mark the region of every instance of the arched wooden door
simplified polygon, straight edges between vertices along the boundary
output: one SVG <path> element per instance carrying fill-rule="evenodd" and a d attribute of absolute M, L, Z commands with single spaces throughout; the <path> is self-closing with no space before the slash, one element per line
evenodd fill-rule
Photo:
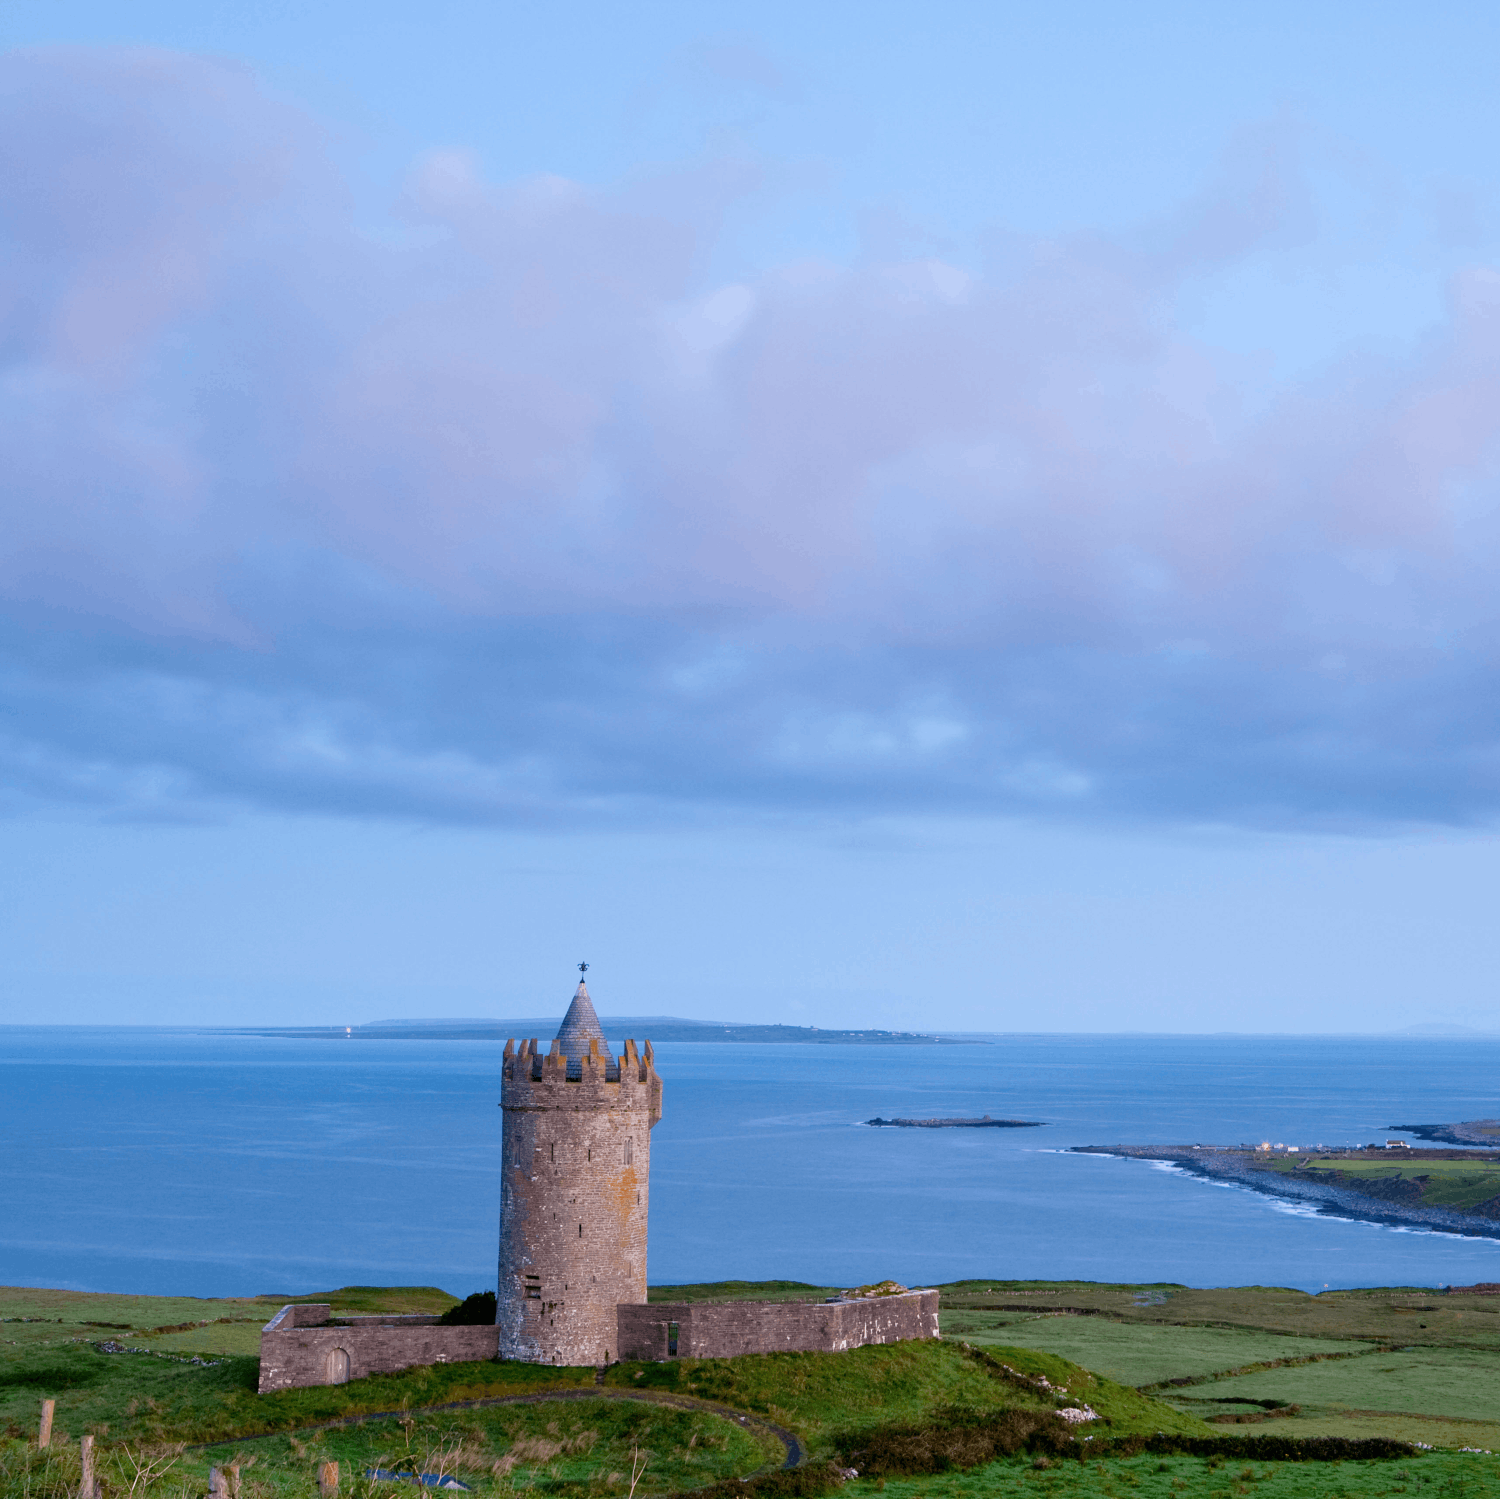
<path fill-rule="evenodd" d="M 333 1384 L 347 1383 L 350 1378 L 350 1357 L 348 1352 L 341 1348 L 334 1348 L 328 1352 L 326 1360 L 326 1383 Z"/>

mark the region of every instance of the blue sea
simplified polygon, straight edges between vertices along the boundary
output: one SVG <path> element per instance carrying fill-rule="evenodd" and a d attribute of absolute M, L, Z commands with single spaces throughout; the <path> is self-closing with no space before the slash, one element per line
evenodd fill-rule
<path fill-rule="evenodd" d="M 778 1278 L 846 1286 L 889 1277 L 917 1285 L 969 1277 L 1176 1281 L 1193 1285 L 1270 1284 L 1307 1288 L 1500 1281 L 1500 1241 L 1384 1227 L 1325 1216 L 1147 1163 L 1066 1153 L 1075 1144 L 1277 1141 L 1297 1144 L 1383 1141 L 1392 1125 L 1495 1115 L 1500 1040 L 1025 1035 L 981 1045 L 927 1047 L 665 1044 L 656 1049 L 666 1113 L 653 1135 L 649 1272 L 652 1283 Z M 493 1285 L 498 1206 L 500 1044 L 479 1042 L 302 1040 L 138 1029 L 0 1028 L 0 1283 L 156 1294 L 295 1294 L 353 1284 L 433 1284 L 460 1295 Z M 1045 1120 L 1042 1129 L 913 1131 L 864 1127 L 871 1116 L 985 1115 Z"/>

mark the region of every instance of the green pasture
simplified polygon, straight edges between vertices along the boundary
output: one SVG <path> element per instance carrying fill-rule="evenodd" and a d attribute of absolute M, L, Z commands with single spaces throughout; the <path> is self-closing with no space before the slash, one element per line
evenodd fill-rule
<path fill-rule="evenodd" d="M 1056 1316 L 1003 1324 L 992 1331 L 967 1327 L 962 1314 L 943 1318 L 944 1333 L 987 1347 L 999 1343 L 1051 1351 L 1110 1379 L 1132 1386 L 1152 1385 L 1175 1378 L 1206 1375 L 1259 1362 L 1366 1351 L 1368 1346 L 1362 1342 L 1270 1334 L 1255 1330 L 1117 1322 L 1100 1316 Z"/>
<path fill-rule="evenodd" d="M 414 1494 L 416 1485 L 379 1481 L 367 1470 L 452 1475 L 480 1495 L 573 1494 L 624 1495 L 635 1477 L 640 1494 L 682 1493 L 781 1461 L 782 1446 L 716 1415 L 602 1398 L 588 1401 L 501 1407 L 372 1422 L 198 1449 L 158 1444 L 101 1449 L 101 1471 L 111 1492 L 168 1495 L 205 1493 L 210 1466 L 239 1465 L 242 1495 L 298 1497 L 316 1493 L 318 1468 L 326 1460 L 339 1462 L 341 1494 Z M 77 1493 L 77 1450 L 67 1445 L 47 1454 L 15 1441 L 0 1447 L 0 1493 Z M 151 1475 L 141 1486 L 142 1468 Z"/>
<path fill-rule="evenodd" d="M 339 1460 L 342 1472 L 355 1481 L 366 1468 L 452 1474 L 481 1494 L 500 1495 L 571 1492 L 601 1495 L 625 1494 L 635 1472 L 640 1493 L 680 1493 L 782 1463 L 783 1446 L 718 1415 L 602 1398 L 590 1401 L 502 1407 L 326 1430 L 301 1441 L 292 1436 L 245 1448 L 246 1453 L 264 1452 L 263 1474 L 275 1495 L 301 1496 L 323 1458 Z M 237 1459 L 241 1449 L 226 1447 L 199 1457 L 225 1464 Z M 406 1490 L 409 1486 L 386 1486 L 387 1492 Z"/>
<path fill-rule="evenodd" d="M 1052 1461 L 1040 1468 L 1033 1458 L 1017 1456 L 970 1470 L 923 1477 L 851 1482 L 838 1493 L 848 1496 L 927 1497 L 1156 1497 L 1261 1496 L 1276 1500 L 1280 1497 L 1500 1496 L 1500 1457 L 1432 1453 L 1407 1459 L 1348 1462 L 1259 1462 L 1154 1456 L 1086 1462 Z"/>
<path fill-rule="evenodd" d="M 636 1494 L 686 1493 L 777 1461 L 766 1439 L 711 1411 L 609 1398 L 617 1390 L 716 1403 L 796 1431 L 816 1465 L 861 1431 L 945 1421 L 942 1412 L 1046 1411 L 1059 1393 L 1100 1413 L 1100 1437 L 1140 1434 L 1388 1437 L 1435 1445 L 1405 1461 L 1249 1464 L 1154 1456 L 1085 1462 L 1021 1457 L 925 1479 L 886 1478 L 886 1495 L 1445 1495 L 1500 1494 L 1500 1458 L 1459 1448 L 1500 1449 L 1500 1298 L 1405 1287 L 1309 1294 L 1291 1289 L 975 1281 L 943 1288 L 943 1342 L 870 1346 L 836 1355 L 806 1353 L 622 1364 L 597 1372 L 495 1361 L 428 1367 L 371 1379 L 260 1396 L 256 1391 L 258 1329 L 285 1300 L 326 1301 L 347 1312 L 442 1311 L 457 1299 L 435 1288 L 348 1288 L 315 1296 L 206 1300 L 0 1288 L 0 1494 L 76 1494 L 77 1437 L 95 1434 L 109 1492 L 147 1496 L 204 1492 L 209 1464 L 240 1463 L 244 1496 L 306 1495 L 322 1459 L 339 1461 L 346 1494 L 415 1494 L 414 1489 L 364 1480 L 364 1468 L 454 1471 L 481 1495 L 625 1494 L 644 1453 Z M 655 1300 L 824 1295 L 823 1288 L 784 1282 L 653 1288 Z M 54 1447 L 43 1455 L 30 1441 L 42 1397 L 58 1400 Z M 444 1403 L 518 1397 L 529 1402 L 436 1412 Z M 858 1481 L 838 1493 L 876 1493 L 880 1482 Z M 577 1391 L 572 1400 L 547 1400 L 551 1391 Z"/>
<path fill-rule="evenodd" d="M 1389 1438 L 1443 1450 L 1482 1449 L 1500 1456 L 1500 1423 L 1386 1410 L 1361 1410 L 1337 1402 L 1326 1405 L 1306 1404 L 1268 1415 L 1265 1421 L 1251 1425 L 1220 1427 L 1215 1430 L 1263 1435 L 1296 1437 Z M 1173 1396 L 1171 1404 L 1212 1420 L 1214 1413 L 1235 1409 L 1209 1406 Z"/>
<path fill-rule="evenodd" d="M 1097 1375 L 1051 1353 L 1019 1348 L 969 1349 L 955 1342 L 866 1346 L 837 1355 L 807 1354 L 747 1355 L 725 1360 L 681 1360 L 658 1363 L 626 1361 L 609 1369 L 605 1385 L 672 1392 L 719 1402 L 766 1417 L 801 1434 L 815 1460 L 833 1453 L 833 1438 L 873 1427 L 922 1422 L 943 1408 L 1046 1410 L 1055 1403 L 1027 1382 L 1041 1376 L 1106 1417 L 1116 1433 L 1145 1432 L 1208 1433 L 1214 1429 L 1154 1398 Z M 1007 1364 L 1021 1380 L 1008 1377 L 1000 1362 Z"/>
<path fill-rule="evenodd" d="M 680 1303 L 708 1301 L 718 1302 L 744 1300 L 765 1301 L 800 1301 L 819 1300 L 840 1294 L 841 1288 L 819 1286 L 793 1281 L 776 1280 L 761 1282 L 732 1281 L 703 1284 L 688 1284 L 653 1286 L 648 1289 L 648 1302 L 655 1303 L 665 1302 Z"/>
<path fill-rule="evenodd" d="M 261 1324 L 258 1320 L 228 1325 L 200 1327 L 164 1335 L 154 1335 L 134 1342 L 141 1342 L 154 1351 L 213 1358 L 223 1355 L 231 1355 L 258 1359 Z"/>
<path fill-rule="evenodd" d="M 434 1366 L 334 1387 L 317 1387 L 258 1395 L 258 1331 L 286 1299 L 193 1299 L 134 1297 L 9 1288 L 0 1293 L 0 1429 L 17 1436 L 34 1430 L 41 1398 L 56 1398 L 59 1442 L 92 1432 L 102 1443 L 200 1442 L 247 1432 L 282 1431 L 368 1412 L 511 1394 L 592 1383 L 593 1371 L 496 1362 Z M 347 1288 L 310 1298 L 354 1312 L 442 1311 L 458 1300 L 433 1288 Z M 126 1352 L 103 1352 L 106 1343 L 123 1346 Z"/>
<path fill-rule="evenodd" d="M 202 1492 L 210 1464 L 240 1463 L 244 1495 L 306 1495 L 318 1461 L 335 1458 L 359 1494 L 364 1468 L 433 1470 L 438 1455 L 481 1495 L 626 1493 L 631 1465 L 648 1453 L 652 1467 L 637 1493 L 681 1493 L 777 1460 L 763 1439 L 716 1414 L 661 1405 L 660 1398 L 711 1401 L 788 1427 L 801 1437 L 815 1462 L 832 1454 L 849 1433 L 892 1424 L 931 1422 L 942 1409 L 1047 1411 L 1056 1403 L 1037 1376 L 1099 1410 L 1117 1432 L 1211 1432 L 1199 1419 L 1048 1352 L 1014 1347 L 989 1353 L 950 1342 L 872 1346 L 836 1355 L 807 1353 L 615 1365 L 596 1400 L 596 1371 L 499 1362 L 427 1367 L 342 1385 L 257 1394 L 255 1358 L 230 1351 L 280 1303 L 91 1298 L 11 1292 L 6 1316 L 43 1320 L 0 1325 L 0 1335 L 23 1335 L 0 1345 L 0 1428 L 10 1435 L 0 1461 L 0 1493 L 76 1493 L 77 1437 L 94 1433 L 110 1491 L 145 1496 Z M 53 1447 L 42 1454 L 29 1441 L 43 1397 L 58 1401 Z M 542 1396 L 536 1404 L 433 1411 L 447 1402 Z M 377 1311 L 379 1299 L 367 1291 L 358 1302 L 334 1292 L 318 1299 L 361 1311 Z M 581 1400 L 546 1402 L 547 1391 L 576 1389 Z M 398 1289 L 388 1296 L 392 1311 L 406 1308 L 414 1297 Z M 640 1402 L 605 1395 L 628 1390 L 659 1398 Z M 371 1482 L 364 1493 L 410 1493 Z M 140 1352 L 105 1352 L 106 1341 Z"/>
<path fill-rule="evenodd" d="M 1339 1181 L 1347 1181 L 1355 1189 L 1362 1182 L 1406 1180 L 1418 1183 L 1422 1191 L 1422 1203 L 1431 1206 L 1465 1210 L 1500 1195 L 1500 1163 L 1486 1164 L 1457 1160 L 1371 1161 L 1335 1157 L 1308 1157 L 1304 1158 L 1272 1158 L 1265 1166 L 1284 1175 L 1335 1172 Z"/>
<path fill-rule="evenodd" d="M 1460 1418 L 1500 1424 L 1500 1355 L 1489 1351 L 1415 1348 L 1388 1352 L 1373 1351 L 1351 1360 L 1268 1370 L 1216 1380 L 1208 1387 L 1195 1385 L 1182 1393 L 1195 1397 L 1238 1398 L 1324 1406 L 1335 1403 L 1351 1408 Z"/>
<path fill-rule="evenodd" d="M 1317 1296 L 1290 1289 L 1153 1287 L 987 1282 L 944 1288 L 943 1334 L 991 1348 L 1004 1343 L 1049 1350 L 1126 1384 L 1151 1387 L 1151 1394 L 1223 1431 L 1294 1436 L 1391 1437 L 1447 1449 L 1500 1447 L 1500 1297 L 1444 1294 L 1429 1287 L 1329 1291 Z M 1257 1372 L 1244 1368 L 1263 1363 L 1279 1367 Z M 1286 1403 L 1273 1414 L 1260 1403 Z"/>
<path fill-rule="evenodd" d="M 260 1395 L 256 1391 L 258 1360 L 226 1356 L 222 1362 L 207 1367 L 148 1355 L 102 1354 L 87 1345 L 70 1349 L 28 1350 L 25 1358 L 0 1360 L 0 1427 L 23 1433 L 34 1430 L 41 1398 L 56 1398 L 59 1440 L 90 1434 L 111 1442 L 207 1442 L 247 1433 L 297 1430 L 310 1425 L 374 1412 L 593 1385 L 594 1370 L 551 1367 L 499 1361 L 433 1366 L 331 1386 L 319 1386 Z"/>
<path fill-rule="evenodd" d="M 297 1295 L 263 1294 L 254 1299 L 257 1304 L 268 1305 L 274 1310 L 288 1303 L 331 1303 L 336 1313 L 361 1314 L 409 1313 L 416 1314 L 442 1314 L 461 1300 L 450 1293 L 435 1287 L 391 1287 L 347 1286 L 333 1291 Z"/>
<path fill-rule="evenodd" d="M 288 1301 L 328 1301 L 344 1313 L 443 1313 L 458 1300 L 435 1287 L 387 1288 L 349 1287 L 311 1297 L 266 1296 L 254 1298 L 218 1299 L 175 1298 L 83 1293 L 50 1289 L 0 1288 L 0 1350 L 32 1347 L 65 1348 L 108 1340 L 155 1352 L 210 1359 L 225 1355 L 258 1358 L 260 1328 Z M 0 1368 L 0 1416 L 4 1410 L 5 1372 Z"/>
<path fill-rule="evenodd" d="M 1248 1329 L 1313 1338 L 1500 1348 L 1500 1296 L 1450 1295 L 1434 1288 L 1406 1287 L 1326 1291 L 1316 1295 L 1294 1289 L 1270 1287 L 1196 1288 L 1168 1284 L 1148 1286 L 987 1281 L 958 1283 L 941 1288 L 943 1329 L 965 1339 L 977 1336 L 987 1324 L 999 1328 L 1043 1312 L 1072 1310 L 1101 1314 L 1113 1321 L 1138 1326 L 1172 1325 Z M 960 1315 L 970 1331 L 958 1332 Z"/>

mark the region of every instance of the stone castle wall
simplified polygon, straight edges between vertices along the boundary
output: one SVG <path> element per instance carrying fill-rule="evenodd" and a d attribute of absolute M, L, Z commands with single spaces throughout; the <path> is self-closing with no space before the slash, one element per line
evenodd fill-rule
<path fill-rule="evenodd" d="M 264 1393 L 294 1387 L 333 1384 L 422 1365 L 495 1359 L 498 1346 L 498 1329 L 492 1325 L 440 1326 L 435 1316 L 356 1317 L 330 1323 L 331 1307 L 325 1304 L 301 1304 L 286 1306 L 261 1330 L 259 1392 Z"/>
<path fill-rule="evenodd" d="M 620 1304 L 611 1310 L 615 1326 L 610 1335 L 611 1358 L 658 1361 L 673 1358 L 723 1358 L 741 1354 L 805 1351 L 838 1352 L 866 1345 L 938 1337 L 938 1291 L 928 1290 L 887 1297 L 824 1303 L 772 1302 Z M 262 1331 L 259 1388 L 261 1394 L 288 1388 L 331 1384 L 431 1364 L 491 1360 L 501 1355 L 501 1329 L 494 1325 L 442 1326 L 431 1316 L 350 1317 L 330 1322 L 331 1307 L 323 1303 L 285 1306 Z M 589 1364 L 607 1362 L 578 1359 L 563 1363 Z"/>
<path fill-rule="evenodd" d="M 645 1302 L 650 1131 L 661 1115 L 662 1083 L 654 1071 L 650 1042 L 640 1054 L 632 1040 L 618 1059 L 608 1056 L 595 1040 L 585 1055 L 570 1062 L 556 1041 L 544 1056 L 535 1040 L 505 1048 L 502 1084 L 502 1191 L 497 1303 L 500 1354 L 506 1358 L 566 1365 L 602 1365 L 619 1357 L 616 1306 Z"/>
<path fill-rule="evenodd" d="M 742 1354 L 799 1351 L 837 1352 L 862 1346 L 911 1339 L 936 1339 L 939 1335 L 937 1290 L 920 1290 L 892 1296 L 828 1302 L 655 1303 L 617 1307 L 619 1358 L 657 1361 L 672 1358 L 721 1358 Z"/>

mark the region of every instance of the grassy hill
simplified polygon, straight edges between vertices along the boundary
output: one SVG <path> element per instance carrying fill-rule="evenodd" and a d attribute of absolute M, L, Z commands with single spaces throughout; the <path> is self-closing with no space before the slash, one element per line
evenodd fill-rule
<path fill-rule="evenodd" d="M 986 1351 L 946 1341 L 870 1346 L 840 1354 L 803 1353 L 741 1356 L 731 1359 L 621 1362 L 608 1371 L 604 1385 L 687 1394 L 763 1415 L 802 1434 L 813 1458 L 833 1457 L 845 1439 L 869 1429 L 921 1422 L 949 1410 L 1052 1412 L 1058 1404 L 1030 1381 L 1008 1379 L 1007 1367 L 1023 1376 L 1045 1375 L 1052 1385 L 1065 1387 L 1071 1397 L 1094 1408 L 1114 1433 L 1157 1432 L 1208 1434 L 1211 1430 L 1200 1420 L 1110 1380 L 1098 1377 L 1065 1359 L 1025 1349 Z"/>
<path fill-rule="evenodd" d="M 1500 1447 L 1500 1299 L 1398 1288 L 1311 1296 L 1287 1289 L 981 1281 L 943 1287 L 943 1340 L 848 1351 L 618 1364 L 604 1373 L 502 1362 L 433 1367 L 336 1386 L 258 1395 L 254 1352 L 260 1327 L 285 1300 L 325 1301 L 350 1312 L 441 1311 L 458 1300 L 440 1289 L 354 1287 L 296 1298 L 182 1299 L 0 1288 L 0 1494 L 76 1494 L 78 1436 L 95 1434 L 107 1493 L 204 1494 L 209 1466 L 239 1465 L 241 1495 L 307 1495 L 321 1461 L 339 1462 L 342 1494 L 417 1494 L 415 1484 L 367 1479 L 366 1470 L 454 1473 L 481 1495 L 627 1494 L 634 1474 L 637 1494 L 1491 1494 L 1500 1492 L 1500 1462 L 1458 1449 Z M 1261 1437 L 1334 1435 L 1432 1442 L 1435 1451 L 1345 1464 L 1232 1459 L 1209 1450 Z M 826 1289 L 779 1281 L 652 1289 L 657 1300 L 822 1295 Z M 1062 1403 L 1091 1406 L 1094 1457 L 1081 1467 L 1074 1438 L 1053 1413 Z M 54 1446 L 40 1453 L 32 1440 L 41 1398 L 58 1400 Z M 776 1429 L 795 1434 L 809 1459 L 801 1470 L 778 1472 L 786 1451 Z M 1146 1441 L 1203 1452 L 1122 1453 Z M 866 1467 L 867 1477 L 840 1479 L 846 1467 Z"/>
<path fill-rule="evenodd" d="M 1450 1449 L 1470 1447 L 1500 1450 L 1500 1296 L 1442 1293 L 1429 1288 L 1389 1288 L 1309 1293 L 1283 1288 L 1192 1289 L 1184 1286 L 978 1281 L 943 1288 L 942 1332 L 986 1347 L 1019 1345 L 1058 1353 L 1215 1424 L 1268 1434 L 1396 1437 Z"/>

